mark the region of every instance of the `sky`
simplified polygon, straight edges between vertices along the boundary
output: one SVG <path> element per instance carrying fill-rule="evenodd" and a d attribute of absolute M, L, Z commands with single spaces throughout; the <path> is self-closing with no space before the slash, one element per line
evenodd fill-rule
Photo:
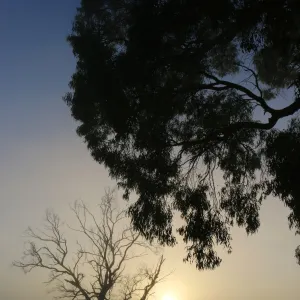
<path fill-rule="evenodd" d="M 61 97 L 68 91 L 68 82 L 75 67 L 75 61 L 72 52 L 65 39 L 70 30 L 78 0 L 54 0 L 50 1 L 34 0 L 2 0 L 0 12 L 0 160 L 0 299 L 6 300 L 53 299 L 43 283 L 47 278 L 46 273 L 38 271 L 25 275 L 18 269 L 12 267 L 10 262 L 22 256 L 24 238 L 21 236 L 28 225 L 35 227 L 40 225 L 46 208 L 53 208 L 64 219 L 69 219 L 69 204 L 78 199 L 82 199 L 91 206 L 96 205 L 103 194 L 105 187 L 114 186 L 115 182 L 109 179 L 107 170 L 93 161 L 83 142 L 75 133 L 76 125 Z M 243 230 L 233 229 L 233 253 L 229 255 L 224 254 L 222 266 L 214 271 L 197 271 L 194 265 L 183 264 L 184 246 L 180 244 L 175 248 L 164 250 L 166 258 L 165 270 L 174 270 L 173 274 L 157 288 L 156 300 L 161 300 L 165 293 L 172 292 L 178 300 L 185 299 L 193 300 L 282 299 L 295 300 L 299 298 L 300 290 L 299 280 L 300 268 L 294 258 L 294 251 L 300 240 L 288 227 L 286 208 L 277 199 L 271 198 L 265 202 L 261 212 L 262 225 L 258 234 L 248 238 Z"/>

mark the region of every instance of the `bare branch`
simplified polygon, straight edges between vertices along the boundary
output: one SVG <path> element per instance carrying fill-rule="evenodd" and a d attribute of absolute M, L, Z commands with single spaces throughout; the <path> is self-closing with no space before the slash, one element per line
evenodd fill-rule
<path fill-rule="evenodd" d="M 140 300 L 146 300 L 151 294 L 151 292 L 154 286 L 158 283 L 162 281 L 165 277 L 165 276 L 162 278 L 159 277 L 161 270 L 163 264 L 165 260 L 163 256 L 162 255 L 156 267 L 152 272 L 147 269 L 145 271 L 146 278 L 148 279 L 148 283 L 143 289 L 143 293 L 141 297 L 140 296 Z"/>
<path fill-rule="evenodd" d="M 152 294 L 153 287 L 157 284 L 161 282 L 170 275 L 170 273 L 163 276 L 160 276 L 162 266 L 165 260 L 162 255 L 154 269 L 150 269 L 146 267 L 141 267 L 138 271 L 138 273 L 133 276 L 128 276 L 123 279 L 121 291 L 120 290 L 121 296 L 121 300 L 130 300 L 134 298 L 137 298 L 141 300 L 145 300 L 149 298 Z"/>
<path fill-rule="evenodd" d="M 251 74 L 250 78 L 251 77 L 253 76 L 255 80 L 255 81 L 254 85 L 257 90 L 258 90 L 260 94 L 260 98 L 264 99 L 263 98 L 263 93 L 261 88 L 259 84 L 258 74 L 255 71 L 248 67 L 244 65 L 240 64 L 237 65 L 241 67 L 244 69 L 244 70 L 251 73 Z"/>
<path fill-rule="evenodd" d="M 23 258 L 13 262 L 13 266 L 21 268 L 26 274 L 36 268 L 49 270 L 49 277 L 45 284 L 57 283 L 55 289 L 59 294 L 58 298 L 107 300 L 115 287 L 125 282 L 126 275 L 124 274 L 127 262 L 145 255 L 147 250 L 154 252 L 154 248 L 142 239 L 139 234 L 135 232 L 126 218 L 126 210 L 119 211 L 113 207 L 113 192 L 107 192 L 99 206 L 99 217 L 95 215 L 83 202 L 77 202 L 71 207 L 78 224 L 77 228 L 68 227 L 87 241 L 76 242 L 75 252 L 71 252 L 66 239 L 62 231 L 62 224 L 58 216 L 50 211 L 46 211 L 45 225 L 43 230 L 34 230 L 29 227 L 26 234 L 29 239 Z M 145 287 L 147 296 L 154 285 L 159 282 L 158 277 L 163 261 L 162 257 L 158 266 L 153 272 L 155 280 L 149 275 L 153 273 L 144 271 L 132 281 L 126 293 L 122 297 L 127 293 L 126 299 L 137 291 L 135 287 L 139 286 L 144 281 L 150 281 Z"/>
<path fill-rule="evenodd" d="M 13 265 L 22 269 L 26 274 L 36 268 L 46 269 L 50 271 L 48 281 L 45 282 L 49 284 L 55 281 L 59 281 L 63 276 L 66 281 L 73 282 L 73 289 L 65 289 L 65 291 L 72 291 L 85 297 L 86 300 L 90 299 L 88 296 L 86 291 L 81 284 L 82 276 L 76 269 L 76 265 L 73 271 L 65 262 L 68 252 L 67 242 L 60 230 L 61 224 L 59 217 L 55 214 L 48 211 L 46 213 L 46 221 L 45 228 L 46 232 L 40 231 L 38 233 L 29 227 L 27 231 L 27 236 L 33 239 L 27 243 L 28 246 L 24 252 L 23 260 L 18 261 L 14 261 Z M 43 246 L 38 246 L 38 244 L 43 244 Z"/>

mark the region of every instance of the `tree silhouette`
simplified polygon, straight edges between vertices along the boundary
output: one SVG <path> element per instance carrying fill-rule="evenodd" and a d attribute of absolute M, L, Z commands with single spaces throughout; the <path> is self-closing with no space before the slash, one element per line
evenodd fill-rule
<path fill-rule="evenodd" d="M 26 274 L 37 268 L 49 270 L 49 279 L 46 284 L 56 283 L 52 291 L 56 291 L 58 295 L 56 298 L 69 299 L 104 300 L 114 298 L 118 300 L 131 300 L 135 299 L 146 300 L 153 294 L 153 287 L 167 276 L 161 276 L 161 269 L 165 260 L 162 255 L 153 269 L 146 266 L 140 267 L 136 273 L 125 273 L 125 269 L 130 268 L 129 263 L 133 260 L 145 255 L 147 250 L 157 250 L 156 248 L 143 241 L 138 233 L 134 232 L 132 228 L 126 224 L 125 210 L 118 211 L 112 206 L 113 192 L 107 192 L 100 205 L 100 214 L 96 217 L 83 202 L 76 202 L 72 208 L 77 220 L 78 228 L 71 228 L 78 236 L 76 252 L 62 233 L 62 223 L 57 215 L 50 211 L 46 212 L 46 221 L 44 230 L 34 230 L 28 227 L 27 234 L 30 239 L 27 244 L 27 248 L 22 259 L 18 261 L 14 261 L 13 265 L 22 269 Z"/>
<path fill-rule="evenodd" d="M 263 199 L 271 194 L 280 198 L 291 211 L 289 218 L 290 226 L 300 230 L 300 189 L 297 178 L 300 164 L 300 123 L 296 115 L 300 107 L 299 89 L 300 43 L 299 1 L 237 0 L 208 1 L 168 0 L 143 1 L 125 0 L 83 0 L 76 14 L 72 32 L 68 38 L 77 61 L 77 66 L 70 83 L 71 92 L 64 96 L 73 116 L 80 123 L 77 132 L 83 137 L 95 160 L 108 168 L 110 176 L 118 180 L 119 184 L 125 191 L 125 199 L 134 191 L 139 197 L 129 210 L 134 227 L 149 240 L 157 239 L 162 245 L 176 245 L 172 219 L 175 211 L 179 211 L 185 224 L 177 230 L 187 245 L 186 260 L 195 261 L 198 269 L 214 268 L 222 262 L 215 249 L 215 245 L 221 245 L 231 252 L 231 226 L 244 226 L 248 234 L 256 232 L 260 226 L 259 211 Z M 279 121 L 287 117 L 293 118 L 283 130 L 276 127 Z M 289 103 L 284 103 L 280 97 L 282 90 L 289 90 Z M 216 173 L 223 175 L 216 181 Z"/>

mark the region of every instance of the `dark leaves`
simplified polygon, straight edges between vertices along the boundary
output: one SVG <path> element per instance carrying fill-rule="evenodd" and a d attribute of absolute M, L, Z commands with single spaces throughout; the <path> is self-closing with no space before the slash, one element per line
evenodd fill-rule
<path fill-rule="evenodd" d="M 300 231 L 300 192 L 296 174 L 299 169 L 300 138 L 299 121 L 293 121 L 286 131 L 271 130 L 281 118 L 291 115 L 300 109 L 299 94 L 299 23 L 295 13 L 299 8 L 298 1 L 279 1 L 275 2 L 260 0 L 212 1 L 184 1 L 82 0 L 74 21 L 72 33 L 68 38 L 77 61 L 77 66 L 70 83 L 71 92 L 65 98 L 74 118 L 81 123 L 76 131 L 85 141 L 94 159 L 108 168 L 110 176 L 115 179 L 124 190 L 124 198 L 128 199 L 131 192 L 135 192 L 139 199 L 128 209 L 134 227 L 150 240 L 156 239 L 162 244 L 175 245 L 173 217 L 174 211 L 179 211 L 185 224 L 177 229 L 187 246 L 187 260 L 196 262 L 198 269 L 214 268 L 220 264 L 221 259 L 216 251 L 216 244 L 230 250 L 230 227 L 236 224 L 245 228 L 248 234 L 256 232 L 260 225 L 259 212 L 263 197 L 270 194 L 280 197 L 291 210 L 290 224 Z M 289 106 L 280 110 L 273 109 L 269 104 L 286 85 L 295 89 L 295 101 Z M 268 114 L 266 123 L 255 119 L 256 108 Z"/>
<path fill-rule="evenodd" d="M 162 245 L 166 245 L 173 246 L 176 242 L 176 240 L 172 233 L 172 221 L 173 215 L 170 207 L 164 199 L 154 199 L 149 195 L 145 195 L 141 194 L 139 198 L 134 204 L 130 206 L 128 213 L 132 219 L 132 223 L 135 229 L 139 231 L 146 238 L 151 242 L 155 237 Z"/>
<path fill-rule="evenodd" d="M 215 245 L 222 245 L 230 251 L 231 250 L 230 243 L 231 238 L 229 232 L 229 228 L 217 208 L 212 206 L 208 198 L 208 186 L 200 185 L 194 189 L 190 188 L 184 187 L 175 194 L 174 207 L 181 212 L 181 216 L 187 224 L 178 229 L 178 233 L 182 236 L 184 241 L 187 245 L 187 255 L 185 259 L 187 261 L 196 261 L 196 266 L 200 269 L 213 269 L 221 264 L 221 260 L 214 249 Z"/>
<path fill-rule="evenodd" d="M 276 130 L 272 131 L 267 138 L 266 149 L 265 153 L 267 166 L 269 174 L 272 176 L 267 186 L 268 188 L 268 192 L 273 194 L 275 196 L 279 196 L 291 210 L 289 217 L 290 226 L 295 227 L 298 233 L 300 233 L 300 188 L 298 175 L 298 171 L 300 167 L 300 123 L 298 119 L 294 119 L 290 123 L 289 127 L 285 130 L 280 132 Z"/>

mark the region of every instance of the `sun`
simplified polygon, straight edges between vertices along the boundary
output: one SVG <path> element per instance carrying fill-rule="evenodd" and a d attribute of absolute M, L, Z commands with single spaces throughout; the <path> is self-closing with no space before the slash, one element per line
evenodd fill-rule
<path fill-rule="evenodd" d="M 163 295 L 162 300 L 177 300 L 176 296 L 174 294 L 170 293 L 167 293 Z"/>

